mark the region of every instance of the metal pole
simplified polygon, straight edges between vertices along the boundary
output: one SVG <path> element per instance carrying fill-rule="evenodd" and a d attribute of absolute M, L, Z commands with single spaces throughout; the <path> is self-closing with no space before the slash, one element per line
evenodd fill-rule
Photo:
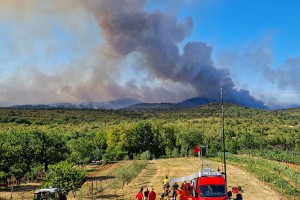
<path fill-rule="evenodd" d="M 202 173 L 202 168 L 203 164 L 202 161 L 203 163 L 201 156 L 201 150 L 199 150 L 198 153 L 199 158 L 200 162 L 200 167 Z"/>
<path fill-rule="evenodd" d="M 222 128 L 223 144 L 223 152 L 224 166 L 225 180 L 227 186 L 227 179 L 226 164 L 226 159 L 225 144 L 225 140 L 224 125 L 224 109 L 223 94 L 223 90 L 221 86 L 221 95 L 222 107 L 221 105 L 222 111 Z"/>
<path fill-rule="evenodd" d="M 202 173 L 203 166 L 202 153 L 201 149 L 201 145 L 199 144 L 200 145 L 196 146 L 200 148 L 198 152 L 198 154 L 200 162 L 200 170 Z"/>

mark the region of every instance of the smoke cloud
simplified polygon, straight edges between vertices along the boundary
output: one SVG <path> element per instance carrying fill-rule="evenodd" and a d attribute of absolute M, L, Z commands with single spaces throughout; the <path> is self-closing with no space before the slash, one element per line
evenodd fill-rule
<path fill-rule="evenodd" d="M 260 97 L 268 107 L 274 109 L 295 107 L 299 106 L 300 88 L 300 83 L 298 78 L 300 75 L 299 69 L 300 65 L 300 57 L 289 57 L 281 64 L 274 66 L 274 60 L 273 53 L 271 48 L 272 44 L 272 35 L 268 34 L 258 40 L 248 44 L 238 52 L 223 52 L 219 57 L 219 63 L 217 64 L 231 69 L 231 76 L 235 83 L 241 87 L 243 86 L 255 90 L 256 96 Z M 244 82 L 239 82 L 239 78 L 244 75 L 252 78 L 250 79 L 243 78 Z"/>
<path fill-rule="evenodd" d="M 128 97 L 147 102 L 177 102 L 195 96 L 216 100 L 220 100 L 220 88 L 223 88 L 225 100 L 248 106 L 265 108 L 264 103 L 251 96 L 248 90 L 237 90 L 228 70 L 216 68 L 212 59 L 212 47 L 203 42 L 190 42 L 185 44 L 181 53 L 179 46 L 191 33 L 193 29 L 193 22 L 190 17 L 180 21 L 174 16 L 157 11 L 149 14 L 144 10 L 145 0 L 97 0 L 64 2 L 55 0 L 50 2 L 32 1 L 28 2 L 12 1 L 0 6 L 0 25 L 8 27 L 9 37 L 3 31 L 0 34 L 10 39 L 1 49 L 6 49 L 7 55 L 0 56 L 0 69 L 6 69 L 0 82 L 0 100 L 18 103 L 43 103 L 69 101 L 82 101 L 88 99 L 92 99 L 97 101 Z M 285 81 L 283 76 L 281 81 Z M 9 66 L 10 70 L 5 68 Z"/>

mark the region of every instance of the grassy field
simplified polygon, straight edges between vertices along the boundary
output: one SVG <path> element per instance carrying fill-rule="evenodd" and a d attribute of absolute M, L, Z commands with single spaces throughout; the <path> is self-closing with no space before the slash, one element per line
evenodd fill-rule
<path fill-rule="evenodd" d="M 167 159 L 151 160 L 143 171 L 127 185 L 126 184 L 122 190 L 122 184 L 118 182 L 115 176 L 115 173 L 118 168 L 123 165 L 131 165 L 133 161 L 125 161 L 113 163 L 106 165 L 98 165 L 94 164 L 88 166 L 89 174 L 88 180 L 76 194 L 75 199 L 71 193 L 69 193 L 68 198 L 69 200 L 76 199 L 105 199 L 103 200 L 116 199 L 133 200 L 140 187 L 154 187 L 158 197 L 162 192 L 162 182 L 165 175 L 172 177 L 179 177 L 189 175 L 200 170 L 199 158 L 177 158 L 175 159 Z M 273 190 L 271 186 L 258 180 L 255 176 L 241 169 L 229 164 L 227 165 L 228 181 L 228 190 L 233 186 L 241 186 L 243 191 L 243 199 L 250 200 L 255 200 L 262 199 L 267 200 L 294 199 L 290 197 L 285 197 L 278 191 Z M 13 199 L 22 199 L 26 200 L 32 199 L 34 193 L 30 192 L 23 194 L 21 189 L 18 191 L 13 193 Z M 222 170 L 222 164 L 214 161 L 204 160 L 204 164 L 208 164 L 212 168 L 217 169 L 218 167 Z M 10 199 L 10 191 L 0 191 L 0 197 Z M 29 189 L 33 189 L 36 185 L 28 184 Z M 94 188 L 93 195 L 91 190 L 92 186 Z"/>

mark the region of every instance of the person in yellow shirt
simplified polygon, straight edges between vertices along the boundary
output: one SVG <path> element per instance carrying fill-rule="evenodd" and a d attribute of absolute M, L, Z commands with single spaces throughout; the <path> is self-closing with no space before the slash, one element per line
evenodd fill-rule
<path fill-rule="evenodd" d="M 163 181 L 163 185 L 165 185 L 168 181 L 168 177 L 167 175 Z"/>

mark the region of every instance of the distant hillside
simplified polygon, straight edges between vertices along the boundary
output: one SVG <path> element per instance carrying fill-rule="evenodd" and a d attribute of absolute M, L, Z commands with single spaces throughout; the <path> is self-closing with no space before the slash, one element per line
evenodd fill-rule
<path fill-rule="evenodd" d="M 217 99 L 211 99 L 199 97 L 195 97 L 176 103 L 147 103 L 134 99 L 127 98 L 114 100 L 106 102 L 95 102 L 91 101 L 75 103 L 67 103 L 45 104 L 18 105 L 12 106 L 10 108 L 27 109 L 54 109 L 52 108 L 59 109 L 84 109 L 107 110 L 116 110 L 139 111 L 163 111 L 182 110 L 182 109 L 198 107 L 207 104 L 220 102 L 220 99 L 216 100 Z M 271 110 L 269 109 L 276 110 L 273 108 L 263 107 L 257 109 Z M 229 103 L 240 105 L 234 102 L 227 101 Z M 244 104 L 239 106 L 245 106 Z M 8 107 L 7 105 L 3 107 Z M 1 101 L 0 106 L 1 108 Z"/>
<path fill-rule="evenodd" d="M 92 101 L 76 103 L 67 103 L 45 104 L 18 105 L 12 106 L 12 108 L 25 109 L 49 109 L 53 108 L 60 109 L 93 109 L 114 110 L 118 110 L 141 111 L 153 111 L 178 110 L 186 108 L 191 108 L 195 107 L 214 102 L 217 100 L 212 100 L 205 98 L 195 97 L 197 98 L 193 98 L 177 103 L 144 103 L 134 99 L 124 98 L 126 99 L 119 99 L 111 101 L 105 102 L 92 102 Z"/>
<path fill-rule="evenodd" d="M 166 111 L 177 110 L 185 108 L 186 107 L 181 106 L 177 104 L 167 103 L 141 103 L 139 104 L 135 104 L 128 107 L 122 109 L 122 110 L 137 111 Z"/>
<path fill-rule="evenodd" d="M 195 98 L 191 98 L 181 102 L 177 103 L 178 106 L 189 107 L 195 107 L 206 104 L 214 102 L 219 102 L 216 100 L 210 99 L 198 97 L 193 97 Z"/>
<path fill-rule="evenodd" d="M 135 104 L 125 108 L 123 108 L 123 110 L 140 111 L 165 111 L 169 110 L 170 111 L 175 110 L 179 110 L 183 109 L 196 107 L 218 101 L 209 99 L 206 98 L 197 97 L 189 99 L 178 103 L 145 103 Z"/>
<path fill-rule="evenodd" d="M 119 99 L 106 102 L 91 102 L 93 101 L 74 103 L 65 103 L 47 104 L 43 104 L 19 105 L 11 106 L 11 108 L 28 109 L 49 109 L 53 108 L 62 109 L 96 109 L 111 110 L 121 109 L 132 105 L 135 104 L 141 103 L 140 101 L 133 99 L 126 98 L 122 99 Z"/>

